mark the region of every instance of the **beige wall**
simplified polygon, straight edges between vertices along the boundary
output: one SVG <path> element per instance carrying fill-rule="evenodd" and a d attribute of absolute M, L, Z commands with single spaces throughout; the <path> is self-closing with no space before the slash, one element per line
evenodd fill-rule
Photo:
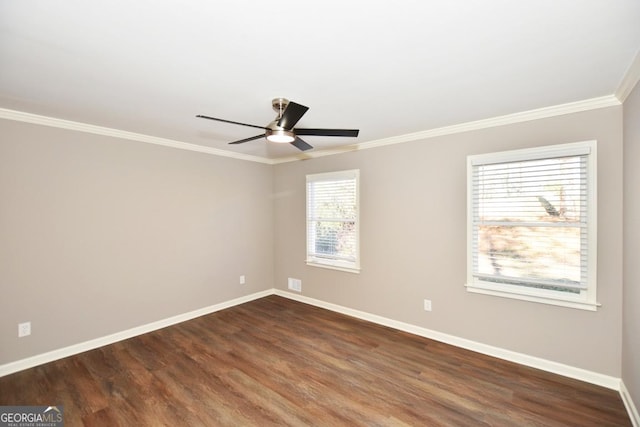
<path fill-rule="evenodd" d="M 623 311 L 624 315 L 622 353 L 622 378 L 632 398 L 636 405 L 640 404 L 640 265 L 639 259 L 640 249 L 640 169 L 637 163 L 640 158 L 640 84 L 637 84 L 634 90 L 624 103 L 624 250 L 624 300 Z"/>
<path fill-rule="evenodd" d="M 616 377 L 621 375 L 622 284 L 622 106 L 597 110 L 408 143 L 277 165 L 274 176 L 276 232 L 275 284 L 285 290 L 288 276 L 302 279 L 303 295 L 475 341 Z M 586 140 L 598 139 L 598 257 L 598 300 L 603 305 L 597 312 L 593 312 L 468 293 L 464 289 L 466 258 L 466 155 Z M 361 239 L 362 273 L 356 274 L 311 267 L 305 265 L 305 174 L 354 168 L 361 170 Z M 425 298 L 433 300 L 433 312 L 425 312 L 422 305 Z"/>
<path fill-rule="evenodd" d="M 286 277 L 302 278 L 303 295 L 475 341 L 617 377 L 621 376 L 622 344 L 622 147 L 622 107 L 614 107 L 414 142 L 271 166 L 82 133 L 0 120 L 0 260 L 0 365 L 274 287 L 286 289 Z M 598 139 L 599 230 L 598 299 L 603 305 L 596 313 L 469 293 L 464 290 L 466 257 L 466 155 L 584 140 Z M 354 168 L 361 169 L 362 271 L 359 275 L 305 266 L 305 174 Z M 638 345 L 625 339 L 625 380 L 637 394 L 637 373 L 630 364 Z M 17 339 L 17 322 L 33 321 L 33 336 Z M 425 312 L 421 305 L 424 298 L 433 300 L 433 312 Z M 238 285 L 238 275 L 247 275 L 247 285 Z"/>
<path fill-rule="evenodd" d="M 9 121 L 0 121 L 0 365 L 45 352 L 107 335 L 273 287 L 273 233 L 272 166 L 112 138 Z M 33 333 L 30 337 L 17 339 L 17 323 L 31 320 Z M 246 275 L 247 283 L 239 286 L 240 274 Z"/>

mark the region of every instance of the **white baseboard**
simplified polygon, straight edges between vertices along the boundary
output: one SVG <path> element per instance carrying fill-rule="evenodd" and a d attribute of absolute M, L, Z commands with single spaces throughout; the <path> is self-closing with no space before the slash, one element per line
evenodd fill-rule
<path fill-rule="evenodd" d="M 394 320 L 315 299 L 281 290 L 275 288 L 274 293 L 280 296 L 330 310 L 413 334 L 473 351 L 505 360 L 594 384 L 618 391 L 620 391 L 621 379 L 551 361 L 465 339 Z"/>
<path fill-rule="evenodd" d="M 634 403 L 623 381 L 621 381 L 620 393 L 624 404 L 626 408 L 631 420 L 634 427 L 640 427 L 640 415 L 637 408 Z"/>
<path fill-rule="evenodd" d="M 151 323 L 116 333 L 13 362 L 0 366 L 0 377 L 16 372 L 77 354 L 179 323 L 273 294 L 375 323 L 480 353 L 594 384 L 619 391 L 632 417 L 638 420 L 638 413 L 627 391 L 622 387 L 620 378 L 613 377 L 512 351 L 484 344 L 376 315 L 277 289 L 266 290 Z"/>
<path fill-rule="evenodd" d="M 273 289 L 259 292 L 189 312 L 109 335 L 55 350 L 17 361 L 2 365 L 0 365 L 0 377 L 23 370 L 101 347 L 173 325 L 234 306 L 273 294 Z"/>

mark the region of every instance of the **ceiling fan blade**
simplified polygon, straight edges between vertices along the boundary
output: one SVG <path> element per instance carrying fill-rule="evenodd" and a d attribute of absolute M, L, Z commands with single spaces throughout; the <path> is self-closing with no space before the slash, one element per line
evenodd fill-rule
<path fill-rule="evenodd" d="M 295 134 L 300 135 L 306 135 L 325 136 L 348 137 L 357 137 L 359 133 L 359 129 L 324 129 L 302 128 L 295 128 L 294 130 Z"/>
<path fill-rule="evenodd" d="M 312 146 L 303 140 L 297 137 L 296 138 L 291 144 L 292 145 L 301 150 L 304 151 L 314 148 Z"/>
<path fill-rule="evenodd" d="M 260 135 L 259 135 L 243 139 L 231 142 L 228 144 L 239 144 L 262 138 L 266 135 L 262 134 Z"/>
<path fill-rule="evenodd" d="M 277 124 L 279 126 L 283 128 L 288 130 L 292 129 L 295 125 L 301 118 L 306 112 L 309 108 L 300 104 L 295 103 L 290 101 L 284 111 L 282 115 Z"/>
<path fill-rule="evenodd" d="M 201 118 L 218 121 L 233 124 L 251 127 L 262 129 L 266 129 L 265 127 L 256 125 L 249 124 L 223 119 L 202 115 L 196 115 L 197 118 Z"/>

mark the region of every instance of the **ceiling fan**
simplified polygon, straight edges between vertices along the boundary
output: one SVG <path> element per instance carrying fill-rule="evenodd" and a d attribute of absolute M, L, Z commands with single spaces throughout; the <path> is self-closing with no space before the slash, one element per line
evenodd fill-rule
<path fill-rule="evenodd" d="M 256 128 L 264 129 L 266 133 L 228 143 L 230 144 L 240 144 L 265 137 L 269 142 L 284 143 L 288 143 L 303 151 L 313 148 L 312 146 L 300 138 L 299 135 L 320 136 L 358 137 L 359 129 L 329 129 L 307 128 L 293 128 L 309 108 L 283 98 L 276 98 L 272 100 L 273 109 L 278 113 L 278 117 L 265 127 L 202 115 L 198 115 L 195 117 Z"/>

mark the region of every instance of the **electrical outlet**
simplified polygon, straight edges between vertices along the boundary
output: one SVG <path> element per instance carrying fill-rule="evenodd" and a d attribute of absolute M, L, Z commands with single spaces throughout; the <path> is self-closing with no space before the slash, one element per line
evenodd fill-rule
<path fill-rule="evenodd" d="M 424 302 L 424 310 L 427 311 L 432 311 L 432 304 L 431 300 L 425 299 Z"/>
<path fill-rule="evenodd" d="M 245 276 L 243 275 L 242 274 L 239 278 L 239 283 L 241 284 L 245 284 L 246 282 Z"/>
<path fill-rule="evenodd" d="M 26 322 L 22 323 L 18 323 L 18 337 L 22 337 L 29 336 L 31 333 L 31 322 Z"/>
<path fill-rule="evenodd" d="M 300 292 L 302 291 L 301 285 L 301 281 L 300 279 L 288 278 L 288 289 Z"/>

